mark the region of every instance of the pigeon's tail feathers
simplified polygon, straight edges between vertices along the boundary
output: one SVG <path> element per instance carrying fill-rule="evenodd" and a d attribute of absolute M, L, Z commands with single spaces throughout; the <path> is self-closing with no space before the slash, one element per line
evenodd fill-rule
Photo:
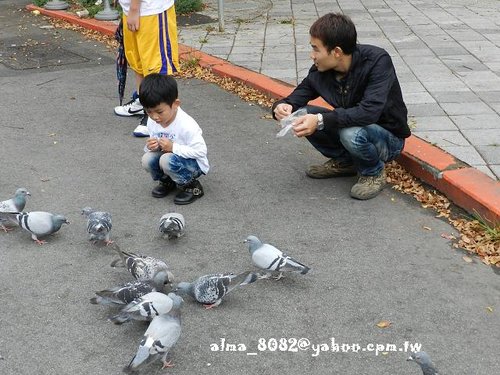
<path fill-rule="evenodd" d="M 17 212 L 13 211 L 11 212 L 0 212 L 0 219 L 3 219 L 11 222 L 17 225 L 21 224 L 19 222 L 18 216 L 22 214 L 22 212 Z"/>
<path fill-rule="evenodd" d="M 90 299 L 90 303 L 93 304 L 99 304 L 99 301 L 100 297 L 96 296 L 97 297 L 93 297 Z"/>
<path fill-rule="evenodd" d="M 109 316 L 108 319 L 110 321 L 117 325 L 120 325 L 127 322 L 131 320 L 129 314 L 121 312 L 120 313 L 112 316 Z"/>
<path fill-rule="evenodd" d="M 132 359 L 128 366 L 126 368 L 129 372 L 136 370 L 139 366 L 143 366 L 155 360 L 158 354 L 150 355 L 151 348 L 154 343 L 154 339 L 146 335 L 143 338 L 136 354 Z"/>
<path fill-rule="evenodd" d="M 242 282 L 241 281 L 240 285 L 247 285 L 259 280 L 260 276 L 258 273 L 252 272 L 248 272 L 247 271 L 246 276 Z"/>
<path fill-rule="evenodd" d="M 126 265 L 126 257 L 124 253 L 117 244 L 113 243 L 112 245 L 112 249 L 116 251 L 120 257 L 119 259 L 115 259 L 110 265 L 112 267 L 125 267 Z M 122 262 L 121 263 L 121 264 L 118 263 Z"/>
<path fill-rule="evenodd" d="M 302 274 L 306 274 L 309 272 L 310 268 L 303 264 L 290 257 L 286 256 L 285 259 L 285 264 L 279 269 L 283 271 L 289 270 L 290 271 L 297 271 L 301 273 Z"/>
<path fill-rule="evenodd" d="M 90 303 L 93 304 L 98 305 L 96 304 L 103 305 L 111 305 L 115 303 L 110 299 L 103 296 L 97 294 L 97 293 L 101 293 L 97 291 L 96 296 L 90 298 Z"/>
<path fill-rule="evenodd" d="M 303 274 L 307 274 L 310 270 L 310 268 L 306 266 L 305 265 L 300 273 Z"/>

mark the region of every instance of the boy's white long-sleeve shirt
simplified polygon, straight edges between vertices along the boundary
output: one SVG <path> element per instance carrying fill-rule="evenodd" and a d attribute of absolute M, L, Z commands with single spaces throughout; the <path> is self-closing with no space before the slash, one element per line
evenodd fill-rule
<path fill-rule="evenodd" d="M 202 135 L 202 130 L 195 120 L 179 107 L 178 107 L 175 119 L 165 128 L 160 125 L 150 118 L 148 118 L 147 127 L 151 138 L 167 138 L 173 142 L 173 153 L 183 158 L 196 160 L 202 172 L 205 174 L 209 171 L 209 164 L 207 156 L 207 147 L 204 139 Z M 146 147 L 144 152 L 150 152 Z"/>
<path fill-rule="evenodd" d="M 174 5 L 174 0 L 142 0 L 140 7 L 140 16 L 145 16 L 157 14 L 161 13 L 168 9 Z M 120 5 L 122 8 L 124 13 L 128 16 L 129 10 L 130 10 L 131 0 L 119 0 Z"/>

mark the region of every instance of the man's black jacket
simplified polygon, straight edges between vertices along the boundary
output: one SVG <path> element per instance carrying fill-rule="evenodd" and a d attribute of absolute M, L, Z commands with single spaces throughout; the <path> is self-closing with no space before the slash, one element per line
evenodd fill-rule
<path fill-rule="evenodd" d="M 304 106 L 311 100 L 321 97 L 335 109 L 323 114 L 325 128 L 341 128 L 355 126 L 364 126 L 376 123 L 401 138 L 408 138 L 411 133 L 407 123 L 407 109 L 402 97 L 402 93 L 391 58 L 387 52 L 381 48 L 375 46 L 359 44 L 353 54 L 349 71 L 340 81 L 336 79 L 337 72 L 331 70 L 319 72 L 313 64 L 307 76 L 288 97 L 274 103 L 273 108 L 280 103 L 287 103 L 293 105 L 293 112 Z"/>

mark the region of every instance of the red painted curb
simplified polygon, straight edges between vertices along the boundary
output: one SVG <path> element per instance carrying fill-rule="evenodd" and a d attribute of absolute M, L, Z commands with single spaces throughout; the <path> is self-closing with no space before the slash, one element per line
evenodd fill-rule
<path fill-rule="evenodd" d="M 413 175 L 442 192 L 457 205 L 472 214 L 477 213 L 495 225 L 500 224 L 500 182 L 494 180 L 480 171 L 471 167 L 442 150 L 412 135 L 406 142 L 405 148 L 398 159 L 399 163 Z M 280 98 L 286 96 L 293 90 L 293 86 L 283 82 L 232 64 L 227 61 L 204 53 L 191 47 L 179 44 L 179 50 L 180 58 L 186 60 L 194 58 L 198 60 L 200 66 L 208 68 L 219 76 L 226 77 L 239 81 L 273 98 Z M 68 12 L 48 10 L 27 4 L 26 9 L 31 11 L 37 10 L 42 14 L 50 17 L 62 19 L 68 22 L 109 35 L 114 35 L 117 26 L 114 22 L 100 21 L 92 19 L 82 19 Z M 314 100 L 314 104 L 329 107 L 323 100 Z"/>
<path fill-rule="evenodd" d="M 108 21 L 100 21 L 93 19 L 84 18 L 80 18 L 74 14 L 68 12 L 55 10 L 50 10 L 43 8 L 31 4 L 26 6 L 26 9 L 30 11 L 39 11 L 40 14 L 54 18 L 61 19 L 71 23 L 79 25 L 86 28 L 100 32 L 106 35 L 114 35 L 118 24 Z"/>

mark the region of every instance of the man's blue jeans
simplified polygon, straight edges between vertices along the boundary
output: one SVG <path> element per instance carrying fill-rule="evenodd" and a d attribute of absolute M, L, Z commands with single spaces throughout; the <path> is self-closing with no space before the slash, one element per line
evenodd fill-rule
<path fill-rule="evenodd" d="M 352 127 L 336 129 L 325 129 L 322 131 L 317 131 L 307 138 L 312 145 L 321 153 L 326 157 L 333 159 L 341 166 L 356 165 L 359 173 L 364 176 L 375 176 L 380 174 L 384 167 L 384 163 L 394 160 L 401 152 L 404 146 L 405 140 L 397 137 L 387 130 L 376 124 L 372 124 L 364 127 Z M 308 113 L 315 113 L 324 112 L 324 108 L 308 106 Z"/>
<path fill-rule="evenodd" d="M 173 153 L 153 152 L 145 152 L 142 158 L 142 164 L 145 169 L 151 173 L 153 180 L 158 181 L 167 174 L 177 185 L 183 186 L 198 178 L 202 173 L 196 160 L 183 158 Z"/>

